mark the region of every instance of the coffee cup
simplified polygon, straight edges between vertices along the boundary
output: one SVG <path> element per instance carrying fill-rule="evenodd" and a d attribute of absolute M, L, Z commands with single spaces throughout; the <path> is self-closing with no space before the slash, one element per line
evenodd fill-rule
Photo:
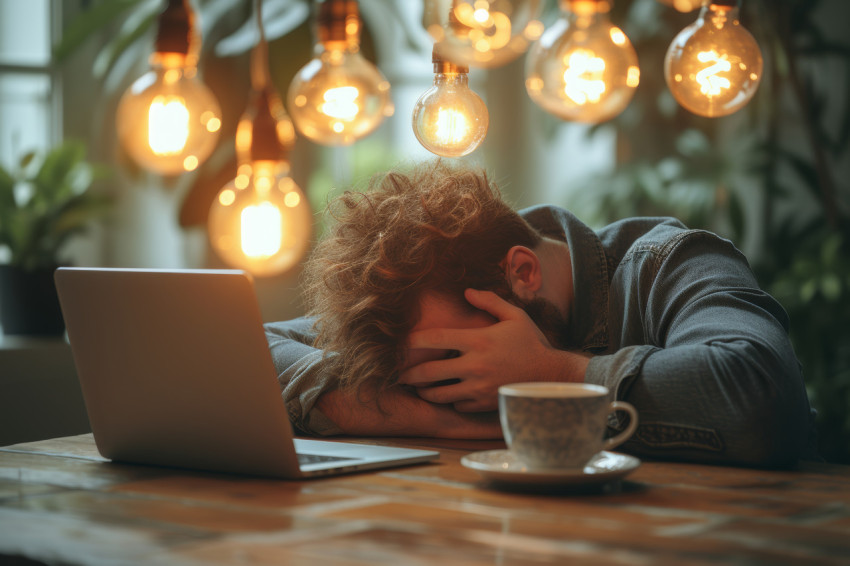
<path fill-rule="evenodd" d="M 637 428 L 637 412 L 633 406 L 623 401 L 609 401 L 609 390 L 603 386 L 575 383 L 529 383 L 508 384 L 499 388 L 499 409 L 501 426 L 508 447 L 513 454 L 530 468 L 565 469 L 576 468 L 581 469 L 595 455 L 601 451 L 611 449 L 625 442 Z M 608 439 L 604 439 L 608 415 L 617 411 L 623 411 L 629 414 L 629 422 L 625 430 Z"/>

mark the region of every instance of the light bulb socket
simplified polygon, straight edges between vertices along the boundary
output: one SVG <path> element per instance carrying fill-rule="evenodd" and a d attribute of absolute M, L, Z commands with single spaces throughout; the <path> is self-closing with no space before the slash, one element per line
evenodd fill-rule
<path fill-rule="evenodd" d="M 612 0 L 561 0 L 561 7 L 562 11 L 567 11 L 579 14 L 608 13 L 610 11 Z"/>
<path fill-rule="evenodd" d="M 459 4 L 459 0 L 453 0 L 452 7 L 449 11 L 448 20 L 448 27 L 456 37 L 463 39 L 467 38 L 472 28 L 462 22 L 458 19 L 455 11 Z"/>
<path fill-rule="evenodd" d="M 719 7 L 730 8 L 737 8 L 740 0 L 711 0 L 704 5 Z"/>
<path fill-rule="evenodd" d="M 469 70 L 468 66 L 455 63 L 451 61 L 443 55 L 441 46 L 439 44 L 435 44 L 432 51 L 433 72 L 436 74 L 467 74 Z"/>
<path fill-rule="evenodd" d="M 155 41 L 155 50 L 159 53 L 175 53 L 188 55 L 192 47 L 193 13 L 188 4 L 188 0 L 168 0 L 167 4 L 159 15 L 157 21 L 157 33 Z"/>
<path fill-rule="evenodd" d="M 359 42 L 361 24 L 357 0 L 317 0 L 316 6 L 317 10 L 316 14 L 317 36 L 318 41 L 323 44 L 330 42 L 343 42 L 355 44 Z"/>
<path fill-rule="evenodd" d="M 288 158 L 289 148 L 279 139 L 278 120 L 273 114 L 272 109 L 281 102 L 267 88 L 262 90 L 254 92 L 254 97 L 247 110 L 240 121 L 238 129 L 243 131 L 237 133 L 237 139 L 245 140 L 246 147 L 237 147 L 239 161 L 276 161 Z"/>

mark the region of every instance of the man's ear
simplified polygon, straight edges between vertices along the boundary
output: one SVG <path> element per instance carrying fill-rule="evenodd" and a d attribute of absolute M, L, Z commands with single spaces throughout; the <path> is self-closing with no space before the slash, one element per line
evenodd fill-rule
<path fill-rule="evenodd" d="M 504 261 L 506 275 L 513 291 L 521 299 L 527 301 L 534 298 L 542 285 L 542 274 L 540 260 L 535 252 L 525 246 L 514 246 L 507 251 Z"/>

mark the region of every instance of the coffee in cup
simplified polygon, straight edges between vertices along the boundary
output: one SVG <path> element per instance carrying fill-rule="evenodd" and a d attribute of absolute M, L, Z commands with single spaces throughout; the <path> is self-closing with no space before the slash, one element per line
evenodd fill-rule
<path fill-rule="evenodd" d="M 520 461 L 532 468 L 565 469 L 574 468 L 581 469 L 595 455 L 601 451 L 611 449 L 625 442 L 637 428 L 637 412 L 631 404 L 621 401 L 609 401 L 609 390 L 602 386 L 579 383 L 568 383 L 530 382 L 506 385 L 499 388 L 499 409 L 501 426 L 508 447 Z M 629 414 L 629 422 L 625 430 L 611 438 L 604 439 L 608 415 L 617 411 L 623 411 Z"/>

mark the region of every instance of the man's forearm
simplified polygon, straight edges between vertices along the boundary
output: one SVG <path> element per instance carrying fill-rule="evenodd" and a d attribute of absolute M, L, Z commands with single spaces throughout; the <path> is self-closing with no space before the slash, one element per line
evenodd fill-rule
<path fill-rule="evenodd" d="M 448 438 L 468 438 L 481 439 L 502 438 L 497 413 L 462 414 L 456 411 L 449 405 L 440 405 L 427 402 L 398 385 L 382 391 L 366 390 L 345 392 L 338 390 L 328 391 L 318 398 L 315 407 L 338 426 L 344 434 L 362 436 L 424 436 Z"/>
<path fill-rule="evenodd" d="M 616 392 L 618 398 L 630 402 L 638 409 L 640 424 L 635 437 L 624 445 L 624 449 L 638 454 L 664 458 L 673 457 L 704 462 L 731 463 L 765 466 L 779 465 L 794 460 L 801 452 L 807 431 L 808 407 L 802 386 L 797 384 L 788 367 L 774 367 L 764 373 L 749 361 L 753 357 L 731 350 L 748 347 L 742 343 L 717 346 L 695 345 L 664 349 L 647 346 L 627 347 L 611 355 L 596 356 L 589 367 L 587 378 L 589 382 L 605 385 Z"/>

